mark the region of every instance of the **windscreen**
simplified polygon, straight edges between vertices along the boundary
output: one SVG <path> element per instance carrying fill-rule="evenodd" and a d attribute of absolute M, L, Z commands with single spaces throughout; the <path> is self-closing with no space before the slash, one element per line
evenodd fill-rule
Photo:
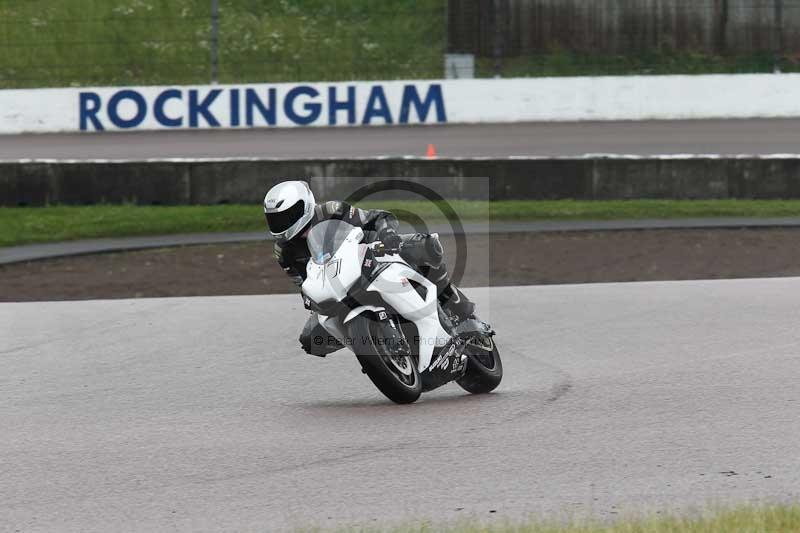
<path fill-rule="evenodd" d="M 321 265 L 329 261 L 344 242 L 347 237 L 355 227 L 352 225 L 340 220 L 328 220 L 313 226 L 307 237 L 307 241 L 312 261 Z"/>

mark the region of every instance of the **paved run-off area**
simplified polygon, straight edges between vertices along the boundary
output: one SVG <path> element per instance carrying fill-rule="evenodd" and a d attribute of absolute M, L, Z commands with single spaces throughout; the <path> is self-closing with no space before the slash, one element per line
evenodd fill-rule
<path fill-rule="evenodd" d="M 389 404 L 360 372 L 354 357 L 344 352 L 323 360 L 301 354 L 294 339 L 306 315 L 296 295 L 0 304 L 2 371 L 0 378 L 0 523 L 3 529 L 29 531 L 226 530 L 263 530 L 306 525 L 377 524 L 420 519 L 451 520 L 473 515 L 491 521 L 529 514 L 614 516 L 627 512 L 757 500 L 796 501 L 800 494 L 800 386 L 799 278 L 751 280 L 672 282 L 474 289 L 469 292 L 496 327 L 507 376 L 496 394 L 473 398 L 451 385 L 408 407 Z"/>

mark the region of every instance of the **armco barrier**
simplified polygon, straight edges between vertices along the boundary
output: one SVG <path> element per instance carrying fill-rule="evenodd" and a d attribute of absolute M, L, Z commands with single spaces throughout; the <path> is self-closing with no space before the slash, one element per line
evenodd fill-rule
<path fill-rule="evenodd" d="M 270 186 L 284 178 L 310 177 L 321 198 L 337 198 L 358 186 L 373 183 L 379 178 L 400 177 L 424 182 L 437 179 L 437 189 L 450 199 L 623 199 L 644 198 L 677 199 L 757 198 L 762 199 L 800 198 L 800 155 L 778 156 L 740 156 L 642 157 L 632 156 L 492 159 L 474 158 L 442 159 L 392 158 L 290 160 L 262 159 L 95 162 L 34 161 L 0 162 L 0 206 L 101 203 L 182 204 L 259 203 Z M 382 193 L 384 197 L 401 198 L 401 193 Z M 486 176 L 489 180 L 469 179 Z"/>
<path fill-rule="evenodd" d="M 10 90 L 0 91 L 0 133 L 220 129 L 295 127 L 344 127 L 382 125 L 493 123 L 552 121 L 800 117 L 800 74 L 741 74 L 731 75 L 588 77 L 317 83 L 294 83 L 169 87 L 165 86 Z"/>

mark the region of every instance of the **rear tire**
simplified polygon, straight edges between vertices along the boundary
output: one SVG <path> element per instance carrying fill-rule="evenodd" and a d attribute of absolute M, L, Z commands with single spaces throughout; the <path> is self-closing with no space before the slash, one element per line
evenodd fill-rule
<path fill-rule="evenodd" d="M 503 375 L 502 362 L 497 348 L 492 337 L 484 337 L 482 345 L 470 343 L 464 353 L 468 356 L 467 369 L 464 376 L 456 381 L 464 390 L 473 394 L 484 394 L 493 391 L 501 382 Z"/>
<path fill-rule="evenodd" d="M 364 371 L 377 388 L 388 398 L 397 404 L 407 404 L 415 402 L 422 393 L 422 385 L 415 359 L 410 356 L 392 356 L 387 348 L 386 344 L 375 343 L 374 339 L 386 338 L 393 336 L 382 333 L 383 328 L 389 327 L 382 322 L 371 320 L 368 315 L 359 315 L 351 321 L 349 327 L 355 353 Z"/>

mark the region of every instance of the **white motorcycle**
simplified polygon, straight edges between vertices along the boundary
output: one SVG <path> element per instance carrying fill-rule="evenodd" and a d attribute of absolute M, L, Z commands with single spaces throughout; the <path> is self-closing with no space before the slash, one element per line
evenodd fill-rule
<path fill-rule="evenodd" d="M 495 334 L 489 325 L 473 317 L 462 321 L 439 305 L 435 286 L 402 257 L 408 242 L 397 249 L 388 249 L 380 242 L 364 243 L 364 230 L 340 220 L 327 220 L 313 227 L 307 238 L 311 258 L 307 266 L 307 277 L 301 288 L 305 307 L 318 313 L 320 324 L 337 340 L 355 353 L 364 371 L 382 393 L 394 402 L 402 404 L 415 402 L 421 394 L 454 381 L 471 394 L 489 393 L 499 385 L 503 374 L 501 359 L 493 338 Z"/>

